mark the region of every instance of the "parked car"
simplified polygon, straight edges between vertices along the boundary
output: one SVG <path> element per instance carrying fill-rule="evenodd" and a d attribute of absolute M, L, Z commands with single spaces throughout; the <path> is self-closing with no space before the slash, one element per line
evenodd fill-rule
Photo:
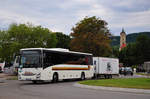
<path fill-rule="evenodd" d="M 119 69 L 119 73 L 122 74 L 127 75 L 131 75 L 132 76 L 133 75 L 133 71 L 131 67 L 122 67 Z"/>

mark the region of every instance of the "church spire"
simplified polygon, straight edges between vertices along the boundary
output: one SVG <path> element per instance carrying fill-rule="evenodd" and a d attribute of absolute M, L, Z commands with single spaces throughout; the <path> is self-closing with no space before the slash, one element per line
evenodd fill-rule
<path fill-rule="evenodd" d="M 122 28 L 122 32 L 125 33 L 124 28 Z"/>

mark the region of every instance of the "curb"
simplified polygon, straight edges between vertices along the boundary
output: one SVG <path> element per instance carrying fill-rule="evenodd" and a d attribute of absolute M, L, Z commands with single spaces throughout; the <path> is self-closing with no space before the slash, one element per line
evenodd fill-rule
<path fill-rule="evenodd" d="M 111 87 L 95 86 L 84 85 L 82 84 L 76 83 L 72 86 L 83 88 L 93 89 L 98 90 L 105 90 L 119 92 L 126 92 L 139 93 L 144 94 L 142 93 L 146 94 L 150 94 L 150 90 L 140 89 L 127 88 L 123 88 Z"/>

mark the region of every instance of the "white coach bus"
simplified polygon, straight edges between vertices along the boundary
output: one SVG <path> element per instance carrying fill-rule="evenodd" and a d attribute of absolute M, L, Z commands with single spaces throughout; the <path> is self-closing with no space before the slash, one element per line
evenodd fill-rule
<path fill-rule="evenodd" d="M 50 81 L 57 82 L 58 80 L 69 79 L 74 79 L 79 78 L 82 80 L 93 77 L 94 73 L 94 69 L 92 65 L 92 55 L 93 54 L 70 51 L 68 49 L 54 48 L 26 48 L 20 50 L 20 65 L 18 71 L 18 80 L 26 80 L 31 81 L 34 83 L 36 83 L 38 81 Z"/>

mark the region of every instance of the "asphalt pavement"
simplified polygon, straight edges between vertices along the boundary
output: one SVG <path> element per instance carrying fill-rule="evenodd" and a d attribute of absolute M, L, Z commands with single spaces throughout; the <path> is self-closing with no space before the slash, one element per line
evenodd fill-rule
<path fill-rule="evenodd" d="M 90 89 L 101 90 L 113 91 L 116 92 L 114 91 L 119 92 L 125 92 L 134 93 L 138 93 L 141 94 L 139 93 L 146 94 L 150 94 L 150 90 L 142 89 L 128 88 L 124 88 L 110 87 L 96 86 L 82 85 L 84 84 L 75 83 L 74 86 L 82 88 L 86 88 Z"/>
<path fill-rule="evenodd" d="M 76 83 L 78 82 L 76 81 L 69 81 L 65 82 L 61 81 L 57 83 L 50 83 L 34 84 L 30 83 L 32 82 L 26 81 L 9 80 L 5 80 L 5 83 L 0 83 L 0 99 L 150 99 L 150 94 L 140 93 L 121 92 L 117 91 L 111 91 L 99 89 L 94 89 L 80 88 L 73 85 Z"/>

